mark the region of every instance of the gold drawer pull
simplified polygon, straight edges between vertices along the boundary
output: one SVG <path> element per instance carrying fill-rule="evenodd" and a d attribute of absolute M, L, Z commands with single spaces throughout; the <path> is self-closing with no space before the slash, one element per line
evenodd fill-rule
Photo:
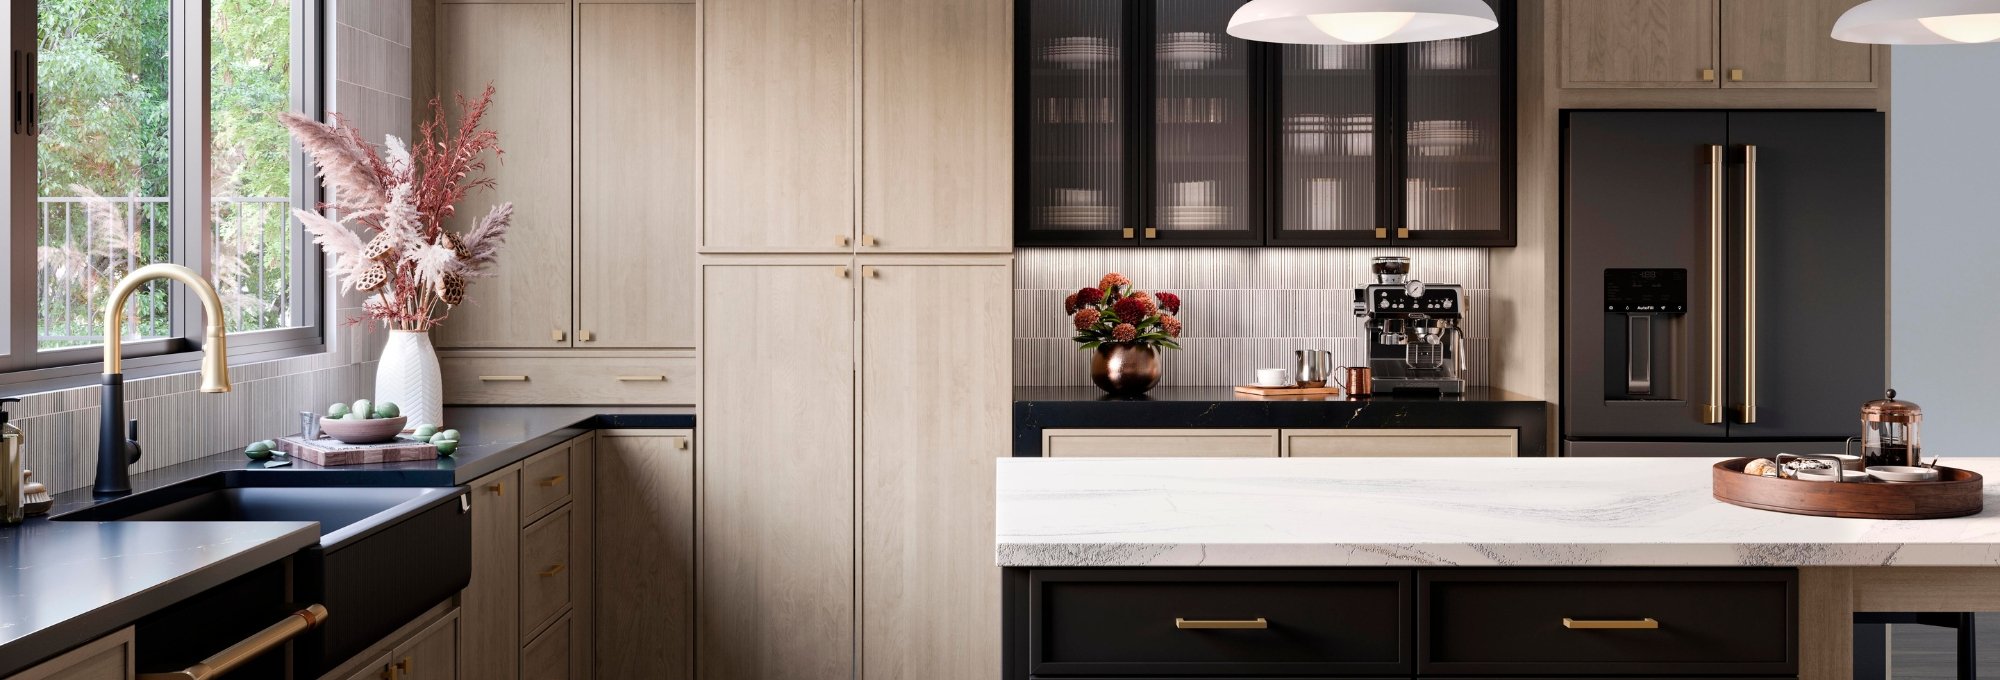
<path fill-rule="evenodd" d="M 622 375 L 616 377 L 616 380 L 622 382 L 663 382 L 667 381 L 667 376 L 663 375 Z"/>
<path fill-rule="evenodd" d="M 540 482 L 540 485 L 544 487 L 552 487 L 562 483 L 566 479 L 566 475 L 559 474 L 545 479 Z"/>
<path fill-rule="evenodd" d="M 675 437 L 675 448 L 678 450 L 687 450 L 689 447 L 689 442 L 687 438 L 683 437 Z"/>
<path fill-rule="evenodd" d="M 543 571 L 537 573 L 543 577 L 552 577 L 562 573 L 566 569 L 565 565 L 559 563 Z"/>
<path fill-rule="evenodd" d="M 1574 619 L 1565 617 L 1561 620 L 1564 627 L 1570 629 L 1658 629 L 1660 626 L 1658 621 L 1652 618 L 1645 618 L 1633 620 L 1588 620 Z"/>
<path fill-rule="evenodd" d="M 1260 617 L 1252 620 L 1192 620 L 1181 618 L 1175 618 L 1175 628 L 1180 629 L 1233 630 L 1256 629 L 1265 629 L 1269 628 L 1267 619 Z"/>
<path fill-rule="evenodd" d="M 504 483 L 496 483 L 488 486 L 488 488 L 497 496 L 504 496 Z"/>
<path fill-rule="evenodd" d="M 529 381 L 529 377 L 525 375 L 482 375 L 478 378 L 483 382 L 525 382 Z"/>

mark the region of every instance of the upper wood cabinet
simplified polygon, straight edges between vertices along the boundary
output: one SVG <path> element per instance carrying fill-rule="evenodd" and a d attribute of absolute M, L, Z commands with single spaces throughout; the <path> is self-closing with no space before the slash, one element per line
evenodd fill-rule
<path fill-rule="evenodd" d="M 1843 88 L 1876 86 L 1874 47 L 1838 41 L 1829 36 L 1834 21 L 1861 0 L 1560 0 L 1558 13 L 1562 86 L 1572 88 Z"/>
<path fill-rule="evenodd" d="M 486 174 L 497 182 L 493 191 L 476 192 L 448 225 L 461 233 L 486 214 L 490 203 L 513 202 L 513 227 L 492 275 L 473 284 L 466 304 L 456 308 L 436 333 L 439 346 L 473 348 L 539 348 L 568 346 L 573 316 L 572 267 L 572 128 L 570 48 L 570 6 L 565 4 L 445 4 L 437 7 L 437 89 L 447 103 L 455 91 L 475 97 L 490 83 L 497 90 L 484 125 L 500 132 L 506 160 L 489 159 Z"/>
<path fill-rule="evenodd" d="M 1012 93 L 1012 38 L 1007 30 L 1010 3 L 1003 0 L 864 0 L 861 20 L 863 97 L 863 199 L 861 251 L 996 252 L 1012 248 L 1011 124 L 1009 110 Z"/>
<path fill-rule="evenodd" d="M 704 151 L 702 246 L 712 251 L 848 251 L 855 237 L 855 3 L 850 0 L 723 0 L 703 5 Z"/>
<path fill-rule="evenodd" d="M 612 348 L 693 348 L 698 339 L 695 311 L 696 139 L 696 6 L 692 4 L 584 4 L 578 5 L 578 214 L 577 346 Z"/>

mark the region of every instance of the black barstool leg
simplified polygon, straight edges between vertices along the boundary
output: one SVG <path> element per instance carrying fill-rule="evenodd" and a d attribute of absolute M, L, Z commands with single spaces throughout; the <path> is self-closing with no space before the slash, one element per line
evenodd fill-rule
<path fill-rule="evenodd" d="M 1852 676 L 1853 680 L 1888 680 L 1888 652 L 1886 642 L 1887 624 L 1858 622 L 1853 625 L 1853 659 Z"/>
<path fill-rule="evenodd" d="M 1977 680 L 1976 651 L 1976 639 L 1973 613 L 1961 613 L 1959 622 L 1956 628 L 1957 638 L 1957 677 L 1961 680 Z"/>

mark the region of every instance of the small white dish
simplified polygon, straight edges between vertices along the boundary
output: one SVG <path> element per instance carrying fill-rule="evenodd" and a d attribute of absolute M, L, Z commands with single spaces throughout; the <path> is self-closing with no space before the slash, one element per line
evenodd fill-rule
<path fill-rule="evenodd" d="M 1836 482 L 1844 480 L 1835 477 L 1832 469 L 1810 469 L 1797 471 L 1797 479 L 1804 481 L 1823 482 Z M 1847 482 L 1865 482 L 1870 478 L 1867 472 L 1848 470 L 1841 470 L 1840 475 Z"/>
<path fill-rule="evenodd" d="M 1275 388 L 1280 387 L 1289 387 L 1293 385 L 1289 369 L 1277 368 L 1256 369 L 1256 379 L 1254 384 L 1259 387 Z"/>
<path fill-rule="evenodd" d="M 1937 470 L 1925 467 L 1903 466 L 1875 466 L 1866 468 L 1865 472 L 1868 476 L 1880 481 L 1899 483 L 1935 481 L 1939 478 Z"/>

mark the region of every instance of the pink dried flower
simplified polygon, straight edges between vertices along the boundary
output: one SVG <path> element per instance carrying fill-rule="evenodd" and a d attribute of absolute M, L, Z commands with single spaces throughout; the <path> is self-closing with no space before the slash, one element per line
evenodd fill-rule
<path fill-rule="evenodd" d="M 1162 314 L 1160 318 L 1160 324 L 1170 338 L 1177 338 L 1181 335 L 1182 329 L 1182 322 L 1176 317 L 1170 314 Z"/>
<path fill-rule="evenodd" d="M 1114 293 L 1117 288 L 1131 286 L 1133 282 L 1123 274 L 1113 272 L 1105 275 L 1100 282 L 1099 287 L 1109 294 Z"/>
<path fill-rule="evenodd" d="M 1079 306 L 1090 305 L 1103 301 L 1105 293 L 1102 289 L 1085 287 L 1077 292 L 1076 299 Z"/>
<path fill-rule="evenodd" d="M 1074 317 L 1074 324 L 1076 329 L 1080 331 L 1089 329 L 1097 324 L 1101 318 L 1100 312 L 1094 308 L 1084 308 L 1075 312 Z"/>
<path fill-rule="evenodd" d="M 1112 336 L 1115 341 L 1120 342 L 1130 342 L 1137 338 L 1137 329 L 1132 323 L 1121 323 L 1112 328 Z"/>
<path fill-rule="evenodd" d="M 1078 307 L 1078 296 L 1073 293 L 1065 297 L 1064 304 L 1065 314 L 1074 314 Z"/>
<path fill-rule="evenodd" d="M 1181 299 L 1176 295 L 1171 293 L 1161 292 L 1156 294 L 1156 298 L 1160 308 L 1171 314 L 1178 314 L 1181 307 Z"/>

